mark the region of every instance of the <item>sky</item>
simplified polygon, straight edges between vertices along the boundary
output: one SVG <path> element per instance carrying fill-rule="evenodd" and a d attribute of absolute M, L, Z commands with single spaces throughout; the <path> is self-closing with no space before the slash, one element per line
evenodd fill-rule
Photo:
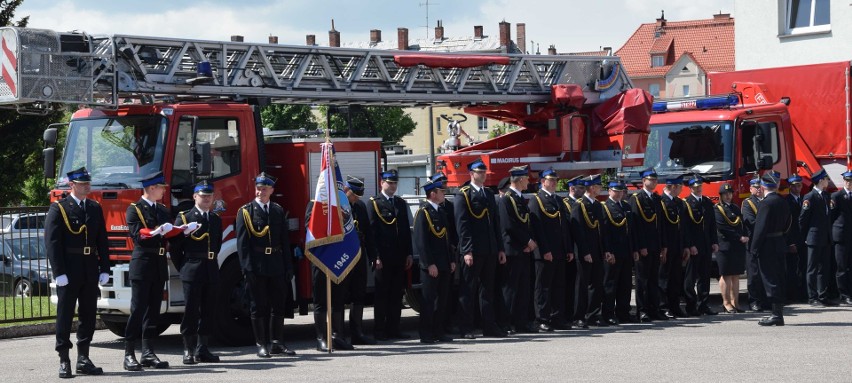
<path fill-rule="evenodd" d="M 270 35 L 277 35 L 281 44 L 304 45 L 306 34 L 316 34 L 318 45 L 327 45 L 332 18 L 343 42 L 369 41 L 370 29 L 381 29 L 384 40 L 395 40 L 398 27 L 408 27 L 410 39 L 432 37 L 437 20 L 442 20 L 446 37 L 473 36 L 473 25 L 483 25 L 485 35 L 497 35 L 499 22 L 504 20 L 512 24 L 512 40 L 516 39 L 515 23 L 526 23 L 527 51 L 532 49 L 532 41 L 544 53 L 552 43 L 561 52 L 595 51 L 606 46 L 619 49 L 641 23 L 655 22 L 663 9 L 668 21 L 707 19 L 720 12 L 734 15 L 734 0 L 427 0 L 404 0 L 245 0 L 241 1 L 211 0 L 148 0 L 144 1 L 112 0 L 25 0 L 15 13 L 15 20 L 29 15 L 29 27 L 66 31 L 82 31 L 92 34 L 120 34 L 212 40 L 229 40 L 231 35 L 244 35 L 246 42 L 267 42 Z"/>

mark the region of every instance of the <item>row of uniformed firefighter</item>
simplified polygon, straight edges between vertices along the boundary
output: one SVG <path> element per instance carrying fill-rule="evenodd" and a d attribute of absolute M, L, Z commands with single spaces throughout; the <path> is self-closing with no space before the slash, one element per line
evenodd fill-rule
<path fill-rule="evenodd" d="M 744 202 L 742 211 L 730 203 L 733 188 L 724 184 L 720 189 L 721 202 L 714 206 L 702 193 L 701 178 L 686 179 L 691 194 L 680 200 L 682 180 L 667 180 L 663 196 L 655 193 L 656 173 L 651 169 L 642 172 L 643 189 L 628 197 L 623 182 L 609 183 L 609 199 L 599 203 L 600 177 L 594 176 L 569 179 L 570 196 L 562 198 L 555 194 L 557 175 L 551 168 L 541 173 L 542 189 L 530 199 L 521 196 L 529 181 L 527 167 L 515 167 L 501 183 L 499 198 L 485 187 L 486 165 L 478 160 L 468 165 L 472 181 L 460 190 L 453 203 L 444 199 L 444 176 L 439 173 L 423 187 L 427 197 L 415 217 L 412 237 L 405 202 L 396 195 L 397 172 L 382 172 L 381 193 L 363 203 L 364 183 L 350 176 L 346 189 L 365 254 L 342 285 L 333 286 L 332 339 L 337 349 L 351 349 L 353 344 L 374 344 L 361 324 L 366 293 L 367 267 L 373 266 L 376 280 L 375 339 L 383 340 L 409 337 L 400 331 L 401 297 L 414 254 L 420 254 L 418 267 L 422 284 L 421 343 L 452 341 L 449 329 L 456 323 L 462 338 L 473 339 L 478 326 L 484 336 L 503 337 L 519 332 L 535 332 L 714 314 L 708 303 L 711 253 L 717 251 L 725 312 L 739 312 L 736 276 L 742 273 L 743 253 L 748 260 L 751 308 L 758 311 L 771 304 L 772 314 L 759 322 L 764 325 L 783 325 L 782 304 L 798 279 L 806 279 L 807 297 L 813 305 L 836 304 L 830 297 L 829 254 L 834 250 L 837 265 L 836 286 L 843 303 L 852 305 L 849 268 L 852 231 L 852 172 L 843 173 L 845 187 L 829 197 L 825 172 L 814 173 L 815 189 L 800 199 L 801 178 L 791 176 L 788 203 L 779 203 L 777 174 L 768 174 L 753 183 L 753 198 Z M 131 313 L 126 329 L 124 369 L 169 368 L 156 354 L 144 329 L 157 322 L 164 284 L 168 280 L 166 246 L 185 286 L 186 313 L 181 324 L 185 364 L 218 362 L 219 358 L 208 350 L 222 236 L 221 219 L 212 211 L 213 185 L 203 181 L 194 187 L 194 208 L 179 214 L 174 224 L 160 200 L 164 193 L 164 176 L 159 172 L 142 179 L 143 197 L 128 207 L 126 217 L 134 249 L 130 265 Z M 71 323 L 76 305 L 80 322 L 77 335 L 76 373 L 98 375 L 104 372 L 87 357 L 94 330 L 98 285 L 110 281 L 104 213 L 98 203 L 89 199 L 91 177 L 84 167 L 67 173 L 71 193 L 50 206 L 45 226 L 45 242 L 58 294 L 56 348 L 60 358 L 59 377 L 73 377 L 69 356 Z M 276 179 L 262 172 L 255 180 L 256 199 L 239 209 L 236 221 L 239 260 L 251 294 L 251 318 L 259 357 L 268 358 L 272 354 L 294 355 L 282 339 L 285 302 L 280 298 L 294 272 L 283 207 L 270 201 Z M 327 350 L 324 298 L 324 283 L 315 283 L 315 315 L 318 350 Z M 451 317 L 450 284 L 457 269 L 461 273 L 457 314 Z M 349 324 L 352 344 L 343 335 L 343 302 L 347 295 L 353 304 Z M 791 253 L 807 251 L 806 273 L 788 265 Z M 635 267 L 637 312 L 630 313 L 631 274 Z M 141 338 L 142 354 L 138 361 L 134 352 Z"/>

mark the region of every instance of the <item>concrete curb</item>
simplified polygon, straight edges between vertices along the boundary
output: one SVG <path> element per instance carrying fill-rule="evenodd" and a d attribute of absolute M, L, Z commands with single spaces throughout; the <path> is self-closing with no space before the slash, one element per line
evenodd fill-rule
<path fill-rule="evenodd" d="M 55 334 L 56 330 L 56 325 L 54 321 L 49 323 L 33 324 L 26 324 L 0 328 L 0 339 L 6 339 L 24 337 L 28 337 L 44 335 Z M 103 322 L 99 318 L 96 322 L 95 330 L 100 330 L 106 328 Z M 72 324 L 72 332 L 76 332 L 79 322 L 75 320 Z"/>

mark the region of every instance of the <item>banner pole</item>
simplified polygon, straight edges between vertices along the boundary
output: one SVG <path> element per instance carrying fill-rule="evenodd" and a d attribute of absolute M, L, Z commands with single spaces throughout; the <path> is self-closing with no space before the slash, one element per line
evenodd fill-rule
<path fill-rule="evenodd" d="M 327 337 L 328 353 L 331 354 L 333 350 L 332 331 L 332 290 L 331 292 L 332 286 L 330 276 L 326 273 L 327 284 L 326 282 L 327 298 L 327 314 Z"/>

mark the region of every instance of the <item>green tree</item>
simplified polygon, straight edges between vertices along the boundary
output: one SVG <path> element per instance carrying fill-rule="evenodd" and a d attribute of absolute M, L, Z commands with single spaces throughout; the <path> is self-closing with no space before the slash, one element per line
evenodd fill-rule
<path fill-rule="evenodd" d="M 505 134 L 519 129 L 519 126 L 503 123 L 499 123 L 494 126 L 488 135 L 488 139 L 496 138 Z"/>
<path fill-rule="evenodd" d="M 332 135 L 337 136 L 347 136 L 349 131 L 347 119 L 351 116 L 354 137 L 381 137 L 384 143 L 398 143 L 406 135 L 412 132 L 416 127 L 416 122 L 400 107 L 369 106 L 365 107 L 355 106 L 349 106 L 348 111 L 332 107 L 330 120 Z M 329 106 L 321 106 L 320 111 L 323 116 L 327 116 L 330 110 Z M 330 119 L 327 118 L 319 123 L 324 129 Z"/>
<path fill-rule="evenodd" d="M 273 130 L 301 129 L 310 130 L 316 130 L 318 125 L 312 112 L 310 105 L 272 104 L 263 108 L 261 112 L 261 118 L 263 126 Z"/>
<path fill-rule="evenodd" d="M 59 121 L 62 117 L 62 112 L 56 112 L 43 116 L 21 115 L 14 111 L 5 110 L 0 112 L 0 161 L 3 165 L 0 187 L 0 206 L 11 206 L 23 203 L 38 205 L 46 205 L 48 200 L 42 172 L 42 139 L 43 129 L 51 123 Z M 26 27 L 29 17 L 23 17 L 17 21 L 13 21 L 16 8 L 22 4 L 23 0 L 0 0 L 0 25 Z"/>

